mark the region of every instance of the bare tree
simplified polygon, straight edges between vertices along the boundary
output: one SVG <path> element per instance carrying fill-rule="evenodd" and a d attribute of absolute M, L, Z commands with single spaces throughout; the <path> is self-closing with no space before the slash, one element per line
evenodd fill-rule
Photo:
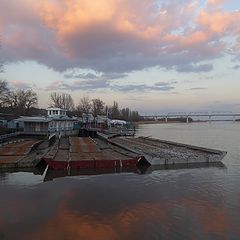
<path fill-rule="evenodd" d="M 120 109 L 122 110 L 120 111 L 122 119 L 126 121 L 129 121 L 130 119 L 131 112 L 129 108 L 122 108 L 124 109 Z"/>
<path fill-rule="evenodd" d="M 7 82 L 4 80 L 0 80 L 0 96 L 3 94 L 8 91 Z"/>
<path fill-rule="evenodd" d="M 37 106 L 38 102 L 38 98 L 36 93 L 31 90 L 26 90 L 28 91 L 21 90 L 21 94 L 22 93 L 24 97 L 23 98 L 23 104 L 24 108 L 28 110 L 33 107 L 36 106 Z"/>
<path fill-rule="evenodd" d="M 80 114 L 84 113 L 89 114 L 92 106 L 91 101 L 89 97 L 84 97 L 80 99 L 79 104 L 77 107 L 77 109 Z"/>
<path fill-rule="evenodd" d="M 4 71 L 4 67 L 1 61 L 0 64 L 0 73 L 1 73 Z M 1 42 L 0 44 L 0 49 L 1 47 Z"/>
<path fill-rule="evenodd" d="M 2 106 L 3 100 L 4 95 L 9 91 L 7 84 L 8 83 L 4 80 L 1 80 L 0 78 L 0 107 Z M 4 70 L 3 65 L 0 61 L 0 72 L 1 74 Z M 1 47 L 1 42 L 0 44 L 0 49 Z"/>
<path fill-rule="evenodd" d="M 111 106 L 109 110 L 110 114 L 110 116 L 114 119 L 118 119 L 120 116 L 120 112 L 118 103 L 115 101 L 113 102 L 113 106 Z"/>
<path fill-rule="evenodd" d="M 3 80 L 0 80 L 0 106 L 1 108 L 4 104 L 4 98 L 8 96 L 9 92 L 9 90 L 7 86 L 7 82 Z"/>
<path fill-rule="evenodd" d="M 95 118 L 98 114 L 99 115 L 104 114 L 104 110 L 105 104 L 102 100 L 98 99 L 92 99 L 92 112 Z"/>
<path fill-rule="evenodd" d="M 3 105 L 6 107 L 14 108 L 17 112 L 19 114 L 24 114 L 28 112 L 31 108 L 37 106 L 38 100 L 37 94 L 34 91 L 30 90 L 18 90 L 16 91 L 10 91 L 3 95 L 2 100 Z"/>
<path fill-rule="evenodd" d="M 55 107 L 61 108 L 72 111 L 74 107 L 74 102 L 70 94 L 64 93 L 60 93 L 62 94 L 54 92 L 50 94 L 51 101 L 50 106 Z"/>
<path fill-rule="evenodd" d="M 60 94 L 59 94 L 55 92 L 54 92 L 50 94 L 51 101 L 50 106 L 52 107 L 56 107 L 60 108 L 62 107 L 61 104 L 61 99 Z"/>
<path fill-rule="evenodd" d="M 2 106 L 10 108 L 15 108 L 17 104 L 15 93 L 16 92 L 10 91 L 6 93 L 6 91 L 1 97 Z"/>

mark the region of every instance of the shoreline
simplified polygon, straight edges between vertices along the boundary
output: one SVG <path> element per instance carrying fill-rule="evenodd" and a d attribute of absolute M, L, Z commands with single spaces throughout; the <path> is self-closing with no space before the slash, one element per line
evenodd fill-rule
<path fill-rule="evenodd" d="M 134 125 L 145 124 L 172 124 L 176 123 L 174 124 L 179 123 L 186 124 L 186 122 L 176 121 L 170 121 L 166 122 L 158 121 L 141 121 L 137 122 L 133 122 Z M 213 120 L 210 122 L 233 122 L 233 120 Z M 192 121 L 188 123 L 206 123 L 210 121 L 205 120 L 207 121 Z M 234 122 L 240 122 L 239 120 L 235 120 Z"/>
<path fill-rule="evenodd" d="M 156 121 L 140 121 L 138 122 L 134 122 L 135 125 L 144 124 L 165 124 L 180 123 L 185 123 L 187 122 L 173 121 L 166 122 Z"/>

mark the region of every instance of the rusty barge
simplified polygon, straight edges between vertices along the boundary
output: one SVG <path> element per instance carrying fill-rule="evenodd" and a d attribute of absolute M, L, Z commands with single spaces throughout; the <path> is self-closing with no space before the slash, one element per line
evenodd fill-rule
<path fill-rule="evenodd" d="M 94 138 L 88 137 L 56 137 L 54 141 L 47 139 L 43 140 L 35 139 L 18 139 L 7 143 L 0 147 L 0 169 L 9 168 L 35 168 L 40 163 L 46 163 L 50 169 L 63 170 L 106 169 L 115 169 L 116 173 L 126 169 L 135 168 L 141 166 L 159 165 L 164 166 L 183 165 L 189 165 L 201 163 L 214 163 L 221 162 L 227 152 L 206 148 L 155 139 L 148 137 L 119 137 L 109 134 L 96 133 L 98 136 Z"/>
<path fill-rule="evenodd" d="M 103 141 L 97 138 L 94 139 L 90 137 L 70 137 L 68 138 L 62 138 L 56 142 L 52 148 L 47 155 L 41 158 L 46 162 L 50 168 L 55 169 L 84 169 L 107 168 L 126 168 L 143 164 L 147 164 L 150 165 L 141 154 L 136 153 L 114 145 L 108 142 Z"/>
<path fill-rule="evenodd" d="M 0 169 L 11 168 L 33 168 L 37 166 L 42 160 L 41 157 L 45 155 L 48 150 L 48 142 L 42 140 L 36 139 L 14 139 L 6 143 L 0 147 Z"/>
<path fill-rule="evenodd" d="M 200 147 L 192 145 L 179 143 L 168 141 L 156 139 L 148 137 L 139 137 L 135 138 L 131 137 L 123 138 L 122 137 L 109 139 L 108 141 L 117 146 L 136 153 L 137 154 L 141 154 L 150 164 L 157 165 L 169 165 L 180 164 L 209 163 L 220 162 L 225 156 L 228 152 L 208 148 Z"/>

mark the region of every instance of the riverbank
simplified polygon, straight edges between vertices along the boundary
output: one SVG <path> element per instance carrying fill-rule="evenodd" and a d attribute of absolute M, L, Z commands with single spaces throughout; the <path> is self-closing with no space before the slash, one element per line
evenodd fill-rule
<path fill-rule="evenodd" d="M 134 125 L 147 124 L 162 124 L 177 123 L 184 123 L 186 122 L 174 121 L 170 121 L 166 122 L 162 121 L 157 121 L 153 120 L 155 121 L 144 121 L 134 122 Z"/>

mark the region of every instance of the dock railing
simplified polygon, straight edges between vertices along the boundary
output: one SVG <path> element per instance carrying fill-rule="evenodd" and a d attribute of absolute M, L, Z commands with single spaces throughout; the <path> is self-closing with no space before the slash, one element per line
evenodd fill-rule
<path fill-rule="evenodd" d="M 2 135 L 0 135 L 0 141 L 8 138 L 17 136 L 22 134 L 22 132 L 15 132 L 11 133 Z"/>

